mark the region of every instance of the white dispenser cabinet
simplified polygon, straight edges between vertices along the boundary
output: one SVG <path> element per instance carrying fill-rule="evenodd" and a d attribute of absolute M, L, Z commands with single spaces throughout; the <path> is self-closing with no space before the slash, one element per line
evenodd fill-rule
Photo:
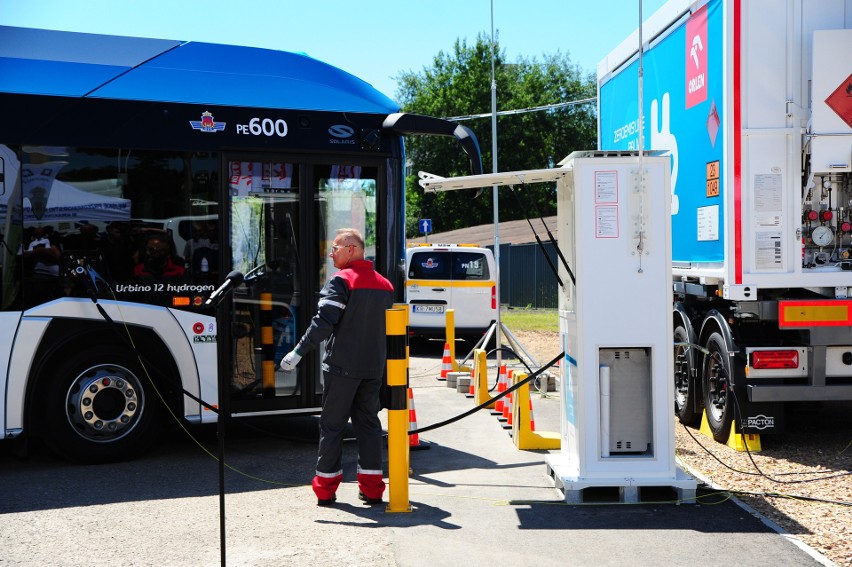
<path fill-rule="evenodd" d="M 575 285 L 564 266 L 560 266 L 563 286 L 560 297 L 560 335 L 566 358 L 562 366 L 562 452 L 547 455 L 548 472 L 569 503 L 582 501 L 582 490 L 592 487 L 618 487 L 624 501 L 639 501 L 639 487 L 665 486 L 674 488 L 682 498 L 693 498 L 697 483 L 678 468 L 675 461 L 674 419 L 672 411 L 673 389 L 673 357 L 670 204 L 670 157 L 644 155 L 641 160 L 634 154 L 598 152 L 574 152 L 559 164 L 569 173 L 557 181 L 559 246 L 573 273 Z"/>

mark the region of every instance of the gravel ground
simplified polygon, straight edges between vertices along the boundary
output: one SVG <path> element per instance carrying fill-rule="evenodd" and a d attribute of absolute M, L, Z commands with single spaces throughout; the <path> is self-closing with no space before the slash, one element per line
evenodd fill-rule
<path fill-rule="evenodd" d="M 736 497 L 795 538 L 813 548 L 837 565 L 852 567 L 852 447 L 852 401 L 809 405 L 797 404 L 788 408 L 786 434 L 762 436 L 760 452 L 737 451 L 700 434 L 697 428 L 687 428 L 676 421 L 675 428 L 677 454 L 684 467 L 697 478 L 712 486 L 732 492 Z M 524 348 L 542 364 L 559 354 L 559 340 L 557 332 L 527 332 L 511 331 Z"/>

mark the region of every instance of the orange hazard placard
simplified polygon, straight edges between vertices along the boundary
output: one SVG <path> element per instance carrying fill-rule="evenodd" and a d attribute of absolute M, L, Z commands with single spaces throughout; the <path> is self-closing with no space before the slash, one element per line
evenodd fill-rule
<path fill-rule="evenodd" d="M 719 179 L 719 167 L 720 163 L 718 160 L 706 163 L 706 194 L 707 198 L 719 196 L 720 192 Z"/>
<path fill-rule="evenodd" d="M 849 126 L 852 127 L 852 75 L 851 73 L 825 101 L 828 106 Z"/>

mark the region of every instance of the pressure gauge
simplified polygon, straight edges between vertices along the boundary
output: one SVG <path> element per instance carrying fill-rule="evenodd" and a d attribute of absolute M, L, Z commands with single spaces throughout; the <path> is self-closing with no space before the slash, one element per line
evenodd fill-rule
<path fill-rule="evenodd" d="M 814 228 L 811 234 L 811 238 L 814 243 L 819 246 L 825 246 L 831 243 L 834 238 L 834 235 L 832 231 L 829 227 L 821 225 Z"/>

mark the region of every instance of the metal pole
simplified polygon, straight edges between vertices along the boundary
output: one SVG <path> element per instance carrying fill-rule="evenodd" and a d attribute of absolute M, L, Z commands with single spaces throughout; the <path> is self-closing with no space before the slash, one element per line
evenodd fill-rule
<path fill-rule="evenodd" d="M 208 307 L 215 306 L 217 334 L 217 368 L 218 416 L 217 422 L 219 489 L 220 541 L 220 563 L 222 567 L 226 566 L 226 525 L 225 502 L 225 421 L 229 415 L 230 377 L 231 351 L 230 342 L 223 340 L 226 336 L 229 340 L 230 335 L 225 335 L 220 331 L 228 326 L 226 319 L 230 313 L 230 303 L 223 300 L 239 285 L 245 280 L 242 273 L 236 270 L 229 273 L 224 282 L 205 300 L 204 305 Z"/>
<path fill-rule="evenodd" d="M 492 189 L 493 193 L 494 252 L 497 273 L 495 280 L 496 312 L 495 343 L 497 348 L 496 355 L 496 363 L 499 370 L 501 362 L 501 353 L 499 349 L 501 345 L 501 305 L 500 258 L 498 186 L 496 184 Z M 492 173 L 498 173 L 497 143 L 497 111 L 496 94 L 497 90 L 495 68 L 494 14 L 494 2 L 491 0 L 491 78 L 492 150 Z"/>
<path fill-rule="evenodd" d="M 643 23 L 642 0 L 638 0 L 639 8 L 639 47 L 638 70 L 638 128 L 639 132 L 638 145 L 638 153 L 640 169 L 640 177 L 642 168 L 644 143 L 643 134 L 643 72 Z"/>
<path fill-rule="evenodd" d="M 217 347 L 218 363 L 218 404 L 217 431 L 218 449 L 217 453 L 219 490 L 219 519 L 220 541 L 220 567 L 226 567 L 226 528 L 225 477 L 225 422 L 229 409 L 228 397 L 231 393 L 228 384 L 230 380 L 229 373 L 230 364 L 228 348 L 228 344 L 221 340 L 222 336 L 220 329 L 225 328 L 228 314 L 227 307 L 229 303 L 221 300 L 217 305 L 217 334 L 219 338 Z"/>

